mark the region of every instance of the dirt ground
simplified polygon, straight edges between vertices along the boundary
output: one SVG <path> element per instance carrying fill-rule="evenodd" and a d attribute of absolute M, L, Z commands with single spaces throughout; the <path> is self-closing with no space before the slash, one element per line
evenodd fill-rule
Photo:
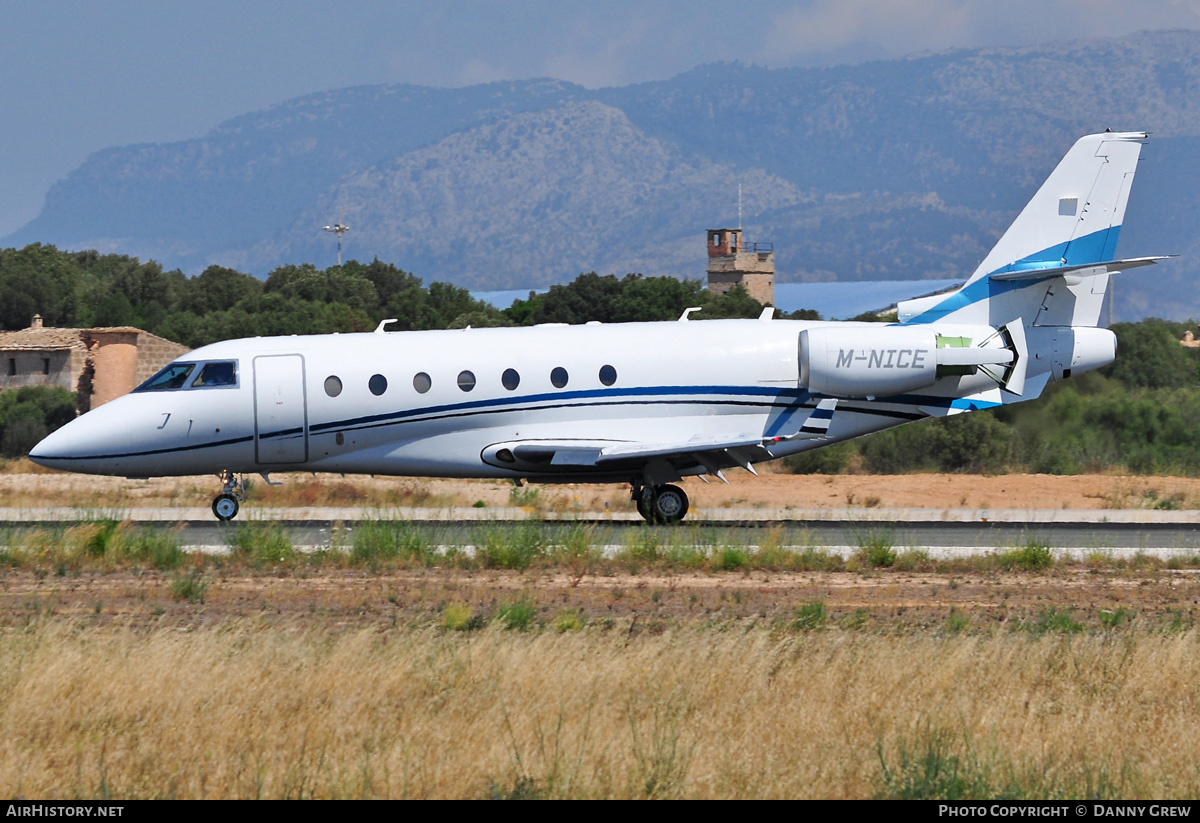
<path fill-rule="evenodd" d="M 535 605 L 538 622 L 551 627 L 565 615 L 577 616 L 581 625 L 630 630 L 659 630 L 682 624 L 788 624 L 802 605 L 821 600 L 831 625 L 894 630 L 940 629 L 953 612 L 974 629 L 1024 626 L 1052 609 L 1065 610 L 1085 628 L 1100 628 L 1102 612 L 1121 612 L 1145 628 L 1191 626 L 1200 614 L 1200 575 L 1184 571 L 1099 571 L 1079 568 L 1040 573 L 770 572 L 702 572 L 587 575 L 578 577 L 559 571 L 477 571 L 434 569 L 366 574 L 361 569 L 279 574 L 206 570 L 204 602 L 190 602 L 173 594 L 174 573 L 120 571 L 57 577 L 12 570 L 0 575 L 0 627 L 13 628 L 46 618 L 78 620 L 83 624 L 190 629 L 215 626 L 231 619 L 250 619 L 281 628 L 360 628 L 439 624 L 446 603 L 461 603 L 486 620 L 496 616 L 498 608 L 522 599 Z"/>
<path fill-rule="evenodd" d="M 774 472 L 769 465 L 756 477 L 740 470 L 728 472 L 729 485 L 690 478 L 683 482 L 693 509 L 735 507 L 764 508 L 846 508 L 1089 509 L 1200 508 L 1200 478 L 1144 477 L 1121 475 L 1058 476 L 1018 474 L 987 476 L 958 474 L 870 475 L 794 475 Z M 249 506 L 422 506 L 437 508 L 483 504 L 487 508 L 520 505 L 554 510 L 621 511 L 632 510 L 627 485 L 561 485 L 514 487 L 510 482 L 326 475 L 282 474 L 271 477 L 284 485 L 270 488 L 257 477 L 251 478 Z M 45 472 L 24 473 L 18 470 L 0 474 L 0 507 L 81 506 L 206 506 L 219 490 L 219 482 L 210 476 L 135 480 Z"/>

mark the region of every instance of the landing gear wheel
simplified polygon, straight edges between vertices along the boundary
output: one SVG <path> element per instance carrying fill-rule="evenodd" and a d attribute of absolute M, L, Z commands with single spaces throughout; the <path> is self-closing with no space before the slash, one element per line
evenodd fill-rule
<path fill-rule="evenodd" d="M 224 522 L 230 521 L 237 515 L 240 505 L 238 499 L 232 494 L 226 493 L 222 493 L 215 498 L 212 504 L 212 510 L 215 516 L 220 520 Z"/>
<path fill-rule="evenodd" d="M 672 485 L 665 485 L 656 488 L 652 501 L 651 508 L 654 522 L 668 525 L 680 522 L 688 512 L 689 502 L 686 493 L 679 487 Z"/>
<path fill-rule="evenodd" d="M 213 500 L 212 511 L 219 521 L 226 522 L 236 517 L 240 507 L 240 503 L 246 499 L 244 486 L 240 477 L 231 470 L 227 469 L 219 473 L 218 477 L 222 483 L 222 492 Z"/>

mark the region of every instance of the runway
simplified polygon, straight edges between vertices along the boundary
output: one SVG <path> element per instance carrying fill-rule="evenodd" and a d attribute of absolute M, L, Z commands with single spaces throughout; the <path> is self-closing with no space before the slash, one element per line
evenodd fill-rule
<path fill-rule="evenodd" d="M 245 509 L 236 521 L 221 524 L 205 508 L 104 510 L 60 509 L 0 509 L 0 533 L 12 534 L 38 529 L 55 531 L 98 520 L 127 520 L 137 527 L 178 530 L 181 546 L 214 554 L 226 551 L 238 529 L 278 524 L 297 548 L 309 550 L 353 546 L 355 530 L 365 521 L 403 522 L 422 533 L 431 545 L 469 547 L 497 533 L 539 530 L 539 540 L 551 546 L 570 532 L 589 528 L 591 544 L 616 550 L 634 541 L 650 539 L 666 543 L 755 547 L 765 541 L 799 549 L 813 547 L 845 555 L 868 543 L 885 542 L 897 551 L 920 550 L 937 557 L 970 555 L 1025 546 L 1031 543 L 1044 544 L 1058 553 L 1082 557 L 1094 552 L 1124 556 L 1143 553 L 1161 557 L 1200 554 L 1200 512 L 1139 510 L 1037 510 L 829 509 L 784 512 L 749 509 L 705 510 L 693 513 L 683 524 L 671 527 L 647 527 L 636 514 L 583 512 L 550 513 L 513 509 L 398 509 L 389 511 L 354 509 Z"/>

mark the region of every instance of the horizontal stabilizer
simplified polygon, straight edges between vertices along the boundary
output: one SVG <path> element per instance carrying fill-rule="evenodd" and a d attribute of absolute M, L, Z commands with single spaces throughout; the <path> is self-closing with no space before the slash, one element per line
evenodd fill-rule
<path fill-rule="evenodd" d="M 1080 277 L 1121 272 L 1130 269 L 1154 264 L 1160 260 L 1169 259 L 1178 255 L 1163 255 L 1106 262 L 1081 264 L 1048 268 L 1038 268 L 1019 271 L 1003 271 L 989 275 L 990 279 L 998 281 L 1034 281 L 1069 275 Z"/>

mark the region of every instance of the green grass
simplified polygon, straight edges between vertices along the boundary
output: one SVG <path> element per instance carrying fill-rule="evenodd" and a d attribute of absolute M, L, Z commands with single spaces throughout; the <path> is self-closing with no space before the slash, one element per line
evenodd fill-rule
<path fill-rule="evenodd" d="M 1084 632 L 1084 626 L 1073 617 L 1073 609 L 1069 608 L 1049 607 L 1040 611 L 1025 627 L 1031 634 L 1040 635 L 1049 633 L 1070 634 L 1075 634 Z"/>
<path fill-rule="evenodd" d="M 999 747 L 987 746 L 981 751 L 979 742 L 969 733 L 957 734 L 947 729 L 926 727 L 903 737 L 889 750 L 880 739 L 877 745 L 879 772 L 876 799 L 917 800 L 982 800 L 1019 798 L 1030 800 L 1108 800 L 1137 795 L 1138 779 L 1132 764 L 1123 760 L 1111 763 L 1119 754 L 1100 754 L 1096 761 L 1086 756 L 1056 762 L 1052 756 L 1018 762 Z"/>
<path fill-rule="evenodd" d="M 253 523 L 245 522 L 239 524 L 229 533 L 228 540 L 230 554 L 233 558 L 245 561 L 257 568 L 292 564 L 298 560 L 298 554 L 282 526 L 276 523 Z"/>
<path fill-rule="evenodd" d="M 510 527 L 493 525 L 477 530 L 474 536 L 476 559 L 484 569 L 497 569 L 525 570 L 545 556 L 548 543 L 546 531 L 538 522 L 526 521 Z"/>
<path fill-rule="evenodd" d="M 484 624 L 483 617 L 467 604 L 459 602 L 451 602 L 444 606 L 442 612 L 442 626 L 448 630 L 461 632 L 472 631 L 482 628 Z"/>
<path fill-rule="evenodd" d="M 811 600 L 796 608 L 793 620 L 791 624 L 793 629 L 803 631 L 809 631 L 823 628 L 828 618 L 827 608 L 822 600 Z"/>
<path fill-rule="evenodd" d="M 131 561 L 143 563 L 160 570 L 176 569 L 183 565 L 188 556 L 180 547 L 177 533 L 169 533 L 151 529 L 139 530 L 129 537 L 124 547 L 123 555 Z"/>
<path fill-rule="evenodd" d="M 527 597 L 522 598 L 502 605 L 497 609 L 497 618 L 507 630 L 525 631 L 536 626 L 537 608 L 533 600 Z"/>
<path fill-rule="evenodd" d="M 349 557 L 351 563 L 358 565 L 376 565 L 383 564 L 407 566 L 432 566 L 436 560 L 436 554 L 427 533 L 404 521 L 377 521 L 367 520 L 354 526 Z"/>
<path fill-rule="evenodd" d="M 190 603 L 204 603 L 208 589 L 208 582 L 204 580 L 201 570 L 193 569 L 187 574 L 174 577 L 170 583 L 172 594 L 176 599 L 186 601 Z"/>
<path fill-rule="evenodd" d="M 855 555 L 855 560 L 863 566 L 870 569 L 889 568 L 895 565 L 898 555 L 894 548 L 894 536 L 891 532 L 870 530 L 858 537 L 859 550 Z"/>
<path fill-rule="evenodd" d="M 947 618 L 945 625 L 946 632 L 953 635 L 960 634 L 969 628 L 970 622 L 968 617 L 953 607 Z"/>
<path fill-rule="evenodd" d="M 1103 628 L 1108 629 L 1115 629 L 1132 621 L 1134 614 L 1132 611 L 1123 607 L 1119 607 L 1115 609 L 1105 609 L 1100 611 L 1098 617 Z"/>
<path fill-rule="evenodd" d="M 560 633 L 581 631 L 584 626 L 584 619 L 578 612 L 572 611 L 561 612 L 555 616 L 553 624 L 556 631 Z"/>
<path fill-rule="evenodd" d="M 736 571 L 750 566 L 751 560 L 746 550 L 738 547 L 727 546 L 717 551 L 714 557 L 713 565 L 717 570 L 726 571 Z"/>
<path fill-rule="evenodd" d="M 996 555 L 996 563 L 1002 570 L 1041 571 L 1051 568 L 1055 562 L 1052 551 L 1047 544 L 1035 541 L 1031 541 L 1022 547 Z"/>
<path fill-rule="evenodd" d="M 90 538 L 85 541 L 84 548 L 89 556 L 95 558 L 101 558 L 115 553 L 120 540 L 121 522 L 111 519 L 102 521 L 97 524 L 98 528 Z"/>

